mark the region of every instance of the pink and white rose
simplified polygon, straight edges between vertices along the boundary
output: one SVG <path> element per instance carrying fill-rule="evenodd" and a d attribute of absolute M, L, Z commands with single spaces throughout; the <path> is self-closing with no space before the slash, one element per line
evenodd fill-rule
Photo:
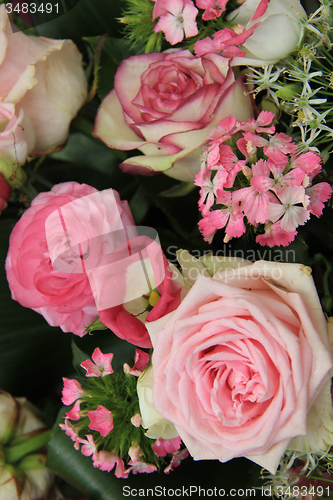
<path fill-rule="evenodd" d="M 22 109 L 25 116 L 29 118 L 36 134 L 36 142 L 33 146 L 32 154 L 39 155 L 50 151 L 66 143 L 70 123 L 86 100 L 87 90 L 87 82 L 82 64 L 82 57 L 74 43 L 70 40 L 53 40 L 47 38 L 28 36 L 21 32 L 13 32 L 6 11 L 6 5 L 2 3 L 0 10 L 0 102 L 14 104 L 18 118 Z"/>
<path fill-rule="evenodd" d="M 31 206 L 22 216 L 15 226 L 10 236 L 9 247 L 6 263 L 6 272 L 13 299 L 43 315 L 47 322 L 52 326 L 60 326 L 62 330 L 82 336 L 84 329 L 99 316 L 88 274 L 82 270 L 82 262 L 91 269 L 99 266 L 106 255 L 114 249 L 114 240 L 108 236 L 126 227 L 135 225 L 127 201 L 121 201 L 117 191 L 108 190 L 101 193 L 91 186 L 74 182 L 68 182 L 54 186 L 50 192 L 41 193 L 32 201 Z M 60 219 L 57 226 L 57 218 L 52 216 L 59 213 L 60 206 L 66 228 L 65 234 Z M 78 253 L 75 243 L 81 245 Z M 68 245 L 68 237 L 73 245 Z M 47 239 L 47 230 L 51 237 Z M 110 197 L 108 191 L 113 191 Z M 76 201 L 84 197 L 82 201 Z"/>
<path fill-rule="evenodd" d="M 221 270 L 212 278 L 200 275 L 176 311 L 167 316 L 147 325 L 155 348 L 152 359 L 153 371 L 153 404 L 159 414 L 173 423 L 181 438 L 195 460 L 216 459 L 224 462 L 236 457 L 245 457 L 264 467 L 274 474 L 283 454 L 294 436 L 304 436 L 308 433 L 307 418 L 310 409 L 329 380 L 332 367 L 332 352 L 328 339 L 327 325 L 309 268 L 302 265 L 259 261 L 254 263 L 244 262 L 238 268 Z"/>
<path fill-rule="evenodd" d="M 121 164 L 122 171 L 148 175 L 163 172 L 172 177 L 185 181 L 193 181 L 194 176 L 200 169 L 200 156 L 208 134 L 223 118 L 231 114 L 241 121 L 253 116 L 252 104 L 242 77 L 236 79 L 227 59 L 218 54 L 211 53 L 197 58 L 189 50 L 173 49 L 162 53 L 152 53 L 130 57 L 122 62 L 115 76 L 114 88 L 103 101 L 96 117 L 94 134 L 111 147 L 123 150 L 139 149 L 143 155 L 132 157 Z"/>

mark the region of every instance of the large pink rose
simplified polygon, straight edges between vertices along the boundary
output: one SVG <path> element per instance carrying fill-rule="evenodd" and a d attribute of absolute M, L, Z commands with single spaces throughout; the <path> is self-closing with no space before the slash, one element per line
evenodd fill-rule
<path fill-rule="evenodd" d="M 32 202 L 31 206 L 22 216 L 11 233 L 6 264 L 7 277 L 13 299 L 43 315 L 50 325 L 61 327 L 63 331 L 83 335 L 84 328 L 99 316 L 89 279 L 88 272 L 82 272 L 84 264 L 87 271 L 99 266 L 106 254 L 112 251 L 116 245 L 113 233 L 117 234 L 125 227 L 135 225 L 126 201 L 121 201 L 117 192 L 109 190 L 100 193 L 93 187 L 72 182 L 55 185 L 50 192 L 40 193 Z M 62 207 L 62 218 L 56 217 L 60 212 L 58 207 Z M 115 204 L 118 211 L 116 215 Z"/>
<path fill-rule="evenodd" d="M 64 144 L 67 138 L 71 121 L 85 102 L 87 93 L 87 82 L 82 64 L 82 58 L 74 43 L 70 40 L 56 40 L 28 36 L 21 32 L 13 33 L 6 11 L 6 5 L 2 3 L 0 10 L 0 101 L 15 104 L 17 115 L 23 109 L 25 116 L 30 119 L 36 135 L 36 142 L 32 150 L 32 154 L 42 154 Z"/>
<path fill-rule="evenodd" d="M 212 278 L 200 275 L 176 311 L 165 317 L 147 325 L 153 342 L 153 401 L 158 412 L 166 419 L 172 422 L 194 459 L 217 459 L 224 462 L 236 457 L 246 457 L 274 473 L 285 450 L 293 437 L 307 434 L 307 415 L 313 403 L 329 379 L 332 366 L 332 354 L 328 339 L 327 326 L 309 268 L 299 264 L 288 264 L 259 261 L 242 267 L 221 271 Z"/>
<path fill-rule="evenodd" d="M 114 88 L 103 101 L 96 118 L 94 134 L 111 147 L 124 150 L 139 149 L 144 155 L 132 157 L 121 164 L 125 172 L 141 173 L 151 175 L 158 172 L 164 172 L 171 177 L 191 182 L 200 169 L 200 157 L 203 145 L 207 140 L 207 135 L 222 119 L 231 114 L 243 122 L 253 114 L 251 100 L 242 77 L 236 80 L 228 59 L 213 53 L 196 58 L 189 50 L 174 49 L 161 53 L 155 53 L 133 56 L 122 62 L 115 76 Z"/>

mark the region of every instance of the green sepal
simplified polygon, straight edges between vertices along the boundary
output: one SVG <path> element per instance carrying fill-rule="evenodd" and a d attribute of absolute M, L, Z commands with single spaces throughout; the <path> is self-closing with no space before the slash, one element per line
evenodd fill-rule
<path fill-rule="evenodd" d="M 36 454 L 30 454 L 26 456 L 17 464 L 17 468 L 18 468 L 23 471 L 35 470 L 40 469 L 44 469 L 45 467 L 46 458 L 46 454 L 34 453 Z"/>

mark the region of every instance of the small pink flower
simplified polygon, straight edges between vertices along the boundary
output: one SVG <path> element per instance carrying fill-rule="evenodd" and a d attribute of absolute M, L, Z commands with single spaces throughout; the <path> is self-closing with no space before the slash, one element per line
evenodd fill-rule
<path fill-rule="evenodd" d="M 154 465 L 139 461 L 137 462 L 131 461 L 127 463 L 131 467 L 125 471 L 128 475 L 130 471 L 134 474 L 141 473 L 151 473 L 156 471 L 157 469 L 158 468 Z"/>
<path fill-rule="evenodd" d="M 79 399 L 82 394 L 83 394 L 83 390 L 79 382 L 75 379 L 68 379 L 64 377 L 63 376 L 63 380 L 64 386 L 62 392 L 62 401 L 64 405 L 70 405 L 78 399 Z"/>
<path fill-rule="evenodd" d="M 324 202 L 328 201 L 332 194 L 332 189 L 330 185 L 326 182 L 322 182 L 314 185 L 306 189 L 306 193 L 310 198 L 310 202 L 307 208 L 309 212 L 314 214 L 315 216 L 320 217 L 322 214 L 324 207 Z"/>
<path fill-rule="evenodd" d="M 228 219 L 220 210 L 212 210 L 200 220 L 198 224 L 199 229 L 203 236 L 205 241 L 211 244 L 212 238 L 213 240 L 214 235 L 218 229 L 222 229 L 225 226 Z"/>
<path fill-rule="evenodd" d="M 86 435 L 87 440 L 81 439 L 80 440 L 81 445 L 82 443 L 81 452 L 84 456 L 91 456 L 92 454 L 92 458 L 94 461 L 97 452 L 97 448 L 92 435 Z"/>
<path fill-rule="evenodd" d="M 100 470 L 110 472 L 116 465 L 115 476 L 119 478 L 126 478 L 128 475 L 127 471 L 125 471 L 124 462 L 117 454 L 102 450 L 95 456 L 93 464 L 94 467 L 100 469 Z"/>
<path fill-rule="evenodd" d="M 185 447 L 185 449 L 178 451 L 180 452 L 175 453 L 170 463 L 166 468 L 164 471 L 164 473 L 168 474 L 181 464 L 181 461 L 189 456 L 189 453 L 187 449 Z"/>
<path fill-rule="evenodd" d="M 134 427 L 140 427 L 140 426 L 142 422 L 142 418 L 140 414 L 138 413 L 131 417 L 131 422 Z"/>
<path fill-rule="evenodd" d="M 218 126 L 211 131 L 211 132 L 207 134 L 208 138 L 214 141 L 218 140 L 219 145 L 232 137 L 231 136 L 237 132 L 238 128 L 236 125 L 236 119 L 231 115 L 228 116 L 220 121 Z"/>
<path fill-rule="evenodd" d="M 104 438 L 114 427 L 113 422 L 112 412 L 100 404 L 97 409 L 92 411 L 88 411 L 88 416 L 90 420 L 90 424 L 87 426 L 92 430 L 98 431 Z"/>
<path fill-rule="evenodd" d="M 79 451 L 79 444 L 81 440 L 79 437 L 76 429 L 75 426 L 70 423 L 66 417 L 65 419 L 65 423 L 63 424 L 59 424 L 60 429 L 64 431 L 65 431 L 66 435 L 69 436 L 74 443 L 74 448 Z"/>
<path fill-rule="evenodd" d="M 169 453 L 174 453 L 180 448 L 181 444 L 181 437 L 177 437 L 172 439 L 168 439 L 158 438 L 155 442 L 152 448 L 156 455 L 161 457 L 166 455 Z"/>
<path fill-rule="evenodd" d="M 295 238 L 297 231 L 287 231 L 281 228 L 281 222 L 279 221 L 274 224 L 270 223 L 265 226 L 265 233 L 256 237 L 256 242 L 261 245 L 266 245 L 270 247 L 277 246 L 288 246 Z"/>
<path fill-rule="evenodd" d="M 300 204 L 307 205 L 307 200 L 304 188 L 302 187 L 284 187 L 279 194 L 279 199 L 280 203 L 269 203 L 267 209 L 268 218 L 273 222 L 280 220 L 282 229 L 288 232 L 293 232 L 300 225 L 304 225 L 307 220 L 309 219 L 310 215 L 309 211 L 303 206 L 296 206 Z"/>
<path fill-rule="evenodd" d="M 186 38 L 194 36 L 198 34 L 197 26 L 195 21 L 198 11 L 191 0 L 156 0 L 152 18 L 160 17 L 154 29 L 155 32 L 163 31 L 166 39 L 172 46 L 183 40 L 185 34 Z"/>
<path fill-rule="evenodd" d="M 252 186 L 240 189 L 233 193 L 233 197 L 234 201 L 239 202 L 242 210 L 246 216 L 250 224 L 255 225 L 259 223 L 263 223 L 268 222 L 269 218 L 267 212 L 268 207 L 270 203 L 274 200 L 274 196 L 266 188 L 266 192 L 262 192 L 262 193 Z"/>
<path fill-rule="evenodd" d="M 292 137 L 289 136 L 283 133 L 278 133 L 270 137 L 268 141 L 266 146 L 264 146 L 264 153 L 273 161 L 278 164 L 280 163 L 287 164 L 288 160 L 287 154 L 296 153 L 297 145 L 292 142 Z"/>
<path fill-rule="evenodd" d="M 229 0 L 196 0 L 196 4 L 198 8 L 202 9 L 206 9 L 202 16 L 202 19 L 206 21 L 213 20 L 211 19 L 216 19 L 221 16 L 221 15 L 226 9 L 226 5 L 228 1 Z"/>
<path fill-rule="evenodd" d="M 242 170 L 246 163 L 246 160 L 239 160 L 232 150 L 230 146 L 226 145 L 222 145 L 219 147 L 220 153 L 220 163 L 223 168 L 227 171 L 227 177 L 223 187 L 228 188 L 232 188 L 236 177 L 238 172 Z M 220 169 L 220 165 L 216 165 L 214 169 Z"/>
<path fill-rule="evenodd" d="M 226 208 L 221 210 L 221 215 L 225 218 L 226 230 L 226 234 L 230 239 L 234 237 L 239 237 L 246 231 L 245 225 L 243 220 L 244 216 L 242 212 L 239 208 L 238 201 L 234 198 L 235 192 L 231 193 L 228 191 L 224 191 L 220 190 L 217 199 L 217 203 L 226 206 Z"/>
<path fill-rule="evenodd" d="M 99 348 L 97 347 L 92 354 L 92 358 L 93 362 L 89 359 L 88 359 L 79 365 L 87 371 L 86 377 L 97 377 L 104 376 L 114 373 L 112 368 L 111 363 L 113 357 L 113 353 L 103 354 Z"/>
<path fill-rule="evenodd" d="M 131 369 L 127 363 L 124 364 L 124 372 L 134 376 L 138 376 L 138 378 L 147 367 L 149 363 L 149 354 L 139 349 L 136 349 L 135 354 L 134 360 L 134 364 L 132 368 Z"/>
<path fill-rule="evenodd" d="M 136 446 L 131 446 L 129 449 L 128 453 L 132 462 L 135 463 L 137 463 L 142 455 L 142 453 L 139 445 Z"/>
<path fill-rule="evenodd" d="M 251 118 L 253 119 L 248 119 L 242 123 L 237 121 L 237 126 L 242 130 L 246 132 L 253 132 L 270 134 L 274 134 L 276 128 L 271 124 L 275 116 L 274 112 L 261 111 L 257 118 L 258 119 Z"/>
<path fill-rule="evenodd" d="M 301 168 L 309 177 L 312 180 L 314 176 L 321 172 L 322 168 L 321 163 L 322 165 L 322 160 L 320 156 L 312 151 L 307 152 L 297 156 L 292 156 L 290 163 L 291 168 Z"/>
<path fill-rule="evenodd" d="M 238 45 L 242 45 L 246 39 L 252 35 L 256 26 L 255 26 L 239 34 L 229 28 L 225 28 L 213 34 L 213 40 L 209 37 L 199 40 L 195 43 L 194 48 L 196 55 L 199 56 L 214 52 L 219 54 L 227 58 L 246 56 L 246 52 L 238 48 Z"/>
<path fill-rule="evenodd" d="M 196 175 L 194 184 L 201 187 L 200 192 L 199 209 L 205 217 L 211 207 L 214 203 L 218 190 L 222 189 L 224 186 L 228 176 L 228 173 L 223 169 L 219 170 L 216 174 L 213 179 L 211 179 L 212 171 L 206 168 L 204 162 L 200 172 Z"/>
<path fill-rule="evenodd" d="M 80 419 L 81 415 L 80 406 L 80 402 L 81 401 L 77 400 L 74 405 L 72 409 L 70 411 L 66 413 L 66 415 L 68 419 L 76 421 Z"/>

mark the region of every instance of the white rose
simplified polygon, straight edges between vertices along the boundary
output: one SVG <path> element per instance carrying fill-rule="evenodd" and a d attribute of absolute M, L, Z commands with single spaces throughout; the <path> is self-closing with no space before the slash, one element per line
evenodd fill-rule
<path fill-rule="evenodd" d="M 242 47 L 246 52 L 246 57 L 234 57 L 232 61 L 232 66 L 247 65 L 260 66 L 273 64 L 286 57 L 295 50 L 302 36 L 302 31 L 301 20 L 307 18 L 307 14 L 298 0 L 272 0 L 267 4 L 266 8 L 261 6 L 260 0 L 247 0 L 237 9 L 233 11 L 228 15 L 228 19 L 245 26 L 247 30 L 260 21 L 260 24 L 246 41 Z"/>
<path fill-rule="evenodd" d="M 137 388 L 140 410 L 142 418 L 142 427 L 149 430 L 144 434 L 149 438 L 156 439 L 160 438 L 165 439 L 172 439 L 179 436 L 173 424 L 161 416 L 154 407 L 152 391 L 153 381 L 152 366 L 149 366 L 138 379 Z"/>

